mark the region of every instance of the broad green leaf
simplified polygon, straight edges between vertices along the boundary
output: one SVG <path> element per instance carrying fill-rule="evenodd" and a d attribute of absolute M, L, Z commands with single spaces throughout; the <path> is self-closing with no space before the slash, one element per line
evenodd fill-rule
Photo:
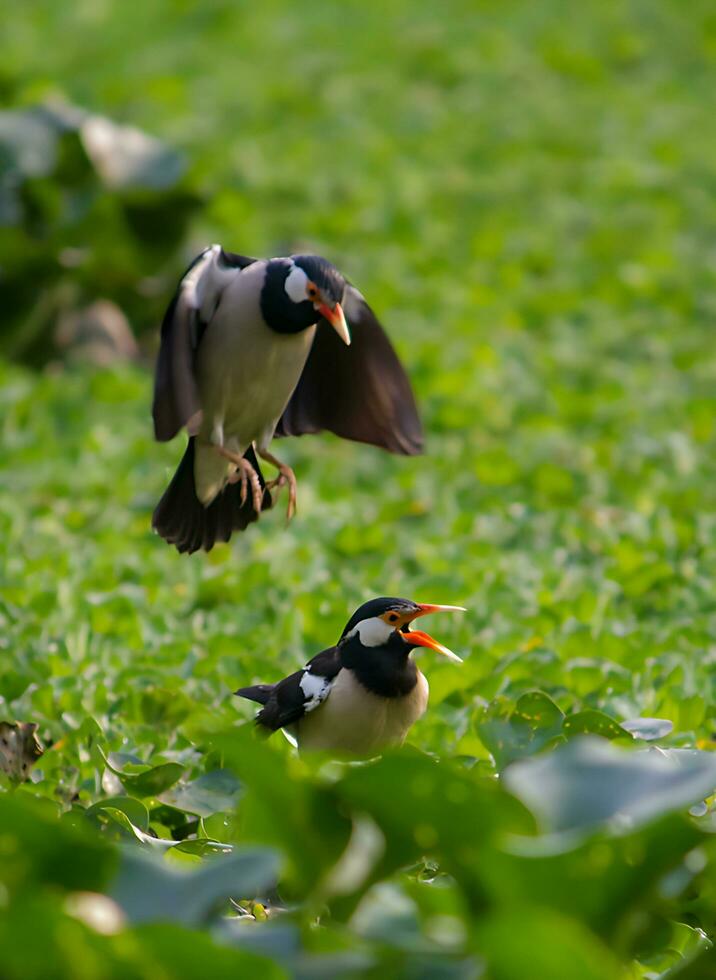
<path fill-rule="evenodd" d="M 241 785 L 231 772 L 224 770 L 215 770 L 200 776 L 191 782 L 179 784 L 161 794 L 161 801 L 178 809 L 206 817 L 218 812 L 228 811 L 235 807 L 241 793 Z"/>
<path fill-rule="evenodd" d="M 623 751 L 602 740 L 580 736 L 546 756 L 516 762 L 504 774 L 505 785 L 534 812 L 545 830 L 584 829 L 608 822 L 616 826 L 632 827 L 676 810 L 681 810 L 711 794 L 716 786 L 716 754 L 697 752 L 668 757 L 658 750 Z"/>
<path fill-rule="evenodd" d="M 624 973 L 611 951 L 583 926 L 569 917 L 545 910 L 516 905 L 513 909 L 494 914 L 476 923 L 475 942 L 488 964 L 489 975 L 496 980 L 523 980 L 527 977 L 542 977 L 554 980 L 625 980 Z"/>
<path fill-rule="evenodd" d="M 139 800 L 129 797 L 109 797 L 88 807 L 86 812 L 88 816 L 98 813 L 109 808 L 122 811 L 133 824 L 145 833 L 149 823 L 149 814 L 145 805 Z"/>
<path fill-rule="evenodd" d="M 116 864 L 116 856 L 110 847 L 89 831 L 85 823 L 71 813 L 60 821 L 55 804 L 21 796 L 0 793 L 0 825 L 3 844 L 3 858 L 0 862 L 0 881 L 11 892 L 51 885 L 58 890 L 99 890 L 105 886 Z"/>
<path fill-rule="evenodd" d="M 215 855 L 196 871 L 178 871 L 163 862 L 151 852 L 130 850 L 123 852 L 119 872 L 111 893 L 132 923 L 165 920 L 197 925 L 205 921 L 211 912 L 231 897 L 253 896 L 271 889 L 276 883 L 278 864 L 277 856 L 267 848 L 235 848 L 232 853 Z"/>
<path fill-rule="evenodd" d="M 597 735 L 607 739 L 622 738 L 626 735 L 621 725 L 605 713 L 591 709 L 587 709 L 565 717 L 562 728 L 563 734 L 569 738 L 581 735 Z"/>
<path fill-rule="evenodd" d="M 99 753 L 102 757 L 107 767 L 117 776 L 128 793 L 141 798 L 146 797 L 157 797 L 180 779 L 184 771 L 184 767 L 174 762 L 165 763 L 152 767 L 144 768 L 138 772 L 134 773 L 118 769 L 111 764 L 102 751 L 98 748 Z"/>

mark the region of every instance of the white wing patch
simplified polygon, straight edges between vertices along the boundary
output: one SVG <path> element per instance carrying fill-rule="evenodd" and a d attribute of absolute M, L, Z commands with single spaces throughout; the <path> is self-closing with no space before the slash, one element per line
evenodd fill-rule
<path fill-rule="evenodd" d="M 234 267 L 222 267 L 219 261 L 222 249 L 220 245 L 215 244 L 205 249 L 197 263 L 191 268 L 182 281 L 181 286 L 182 297 L 191 309 L 196 310 L 202 322 L 207 323 L 213 314 L 223 291 L 241 270 Z"/>
<path fill-rule="evenodd" d="M 305 668 L 299 683 L 299 685 L 305 697 L 304 708 L 305 712 L 309 712 L 315 709 L 325 700 L 329 693 L 332 686 L 333 681 L 325 677 L 311 674 L 310 668 Z"/>

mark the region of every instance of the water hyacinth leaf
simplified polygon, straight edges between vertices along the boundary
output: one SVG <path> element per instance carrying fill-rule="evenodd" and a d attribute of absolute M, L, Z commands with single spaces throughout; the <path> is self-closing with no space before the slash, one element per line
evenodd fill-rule
<path fill-rule="evenodd" d="M 484 855 L 479 868 L 481 884 L 498 907 L 548 907 L 585 925 L 611 946 L 632 934 L 637 923 L 637 939 L 652 927 L 656 890 L 662 888 L 666 876 L 676 875 L 679 879 L 677 894 L 692 880 L 694 874 L 685 867 L 686 858 L 703 837 L 693 822 L 682 813 L 672 813 L 629 832 L 620 827 L 616 835 L 603 826 L 584 831 L 572 829 L 533 837 L 512 835 L 501 846 Z"/>
<path fill-rule="evenodd" d="M 70 815 L 60 820 L 54 805 L 41 805 L 39 801 L 15 794 L 0 794 L 0 825 L 4 843 L 2 860 L 0 864 L 0 882 L 12 893 L 14 889 L 46 884 L 62 889 L 101 890 L 107 883 L 116 864 L 116 856 L 107 843 L 88 831 L 86 825 Z"/>
<path fill-rule="evenodd" d="M 179 780 L 184 771 L 183 767 L 177 763 L 171 762 L 162 764 L 136 776 L 123 776 L 119 778 L 126 790 L 140 797 L 156 797 Z"/>
<path fill-rule="evenodd" d="M 149 823 L 149 813 L 146 806 L 140 800 L 130 797 L 115 796 L 102 800 L 91 806 L 86 811 L 88 816 L 99 814 L 104 810 L 111 809 L 122 811 L 133 825 L 146 833 Z"/>
<path fill-rule="evenodd" d="M 533 827 L 529 814 L 494 781 L 452 765 L 445 759 L 440 765 L 427 756 L 410 751 L 386 755 L 372 764 L 347 770 L 338 787 L 341 796 L 359 810 L 371 816 L 385 837 L 385 850 L 378 867 L 383 874 L 427 854 L 439 855 L 444 867 L 470 889 L 474 886 L 478 866 L 484 851 L 492 848 L 496 840 L 509 833 L 530 833 Z"/>
<path fill-rule="evenodd" d="M 562 728 L 564 735 L 570 738 L 579 735 L 591 734 L 610 739 L 621 738 L 625 737 L 625 732 L 618 722 L 603 712 L 592 709 L 588 709 L 566 716 Z"/>
<path fill-rule="evenodd" d="M 624 980 L 624 974 L 618 962 L 603 943 L 581 924 L 568 917 L 545 909 L 516 907 L 487 917 L 477 924 L 475 932 L 475 944 L 487 963 L 490 977 L 496 980 L 524 980 L 528 977 L 539 977 L 553 980 Z"/>
<path fill-rule="evenodd" d="M 538 752 L 553 742 L 561 740 L 564 715 L 554 701 L 541 691 L 532 691 L 520 696 L 513 710 L 506 713 L 504 704 L 498 700 L 488 708 L 483 717 L 477 724 L 478 733 L 483 743 L 493 756 L 500 770 L 515 760 Z"/>
<path fill-rule="evenodd" d="M 233 849 L 233 845 L 207 838 L 201 838 L 197 839 L 185 840 L 175 844 L 173 850 L 202 857 L 208 855 L 230 853 Z"/>
<path fill-rule="evenodd" d="M 532 691 L 524 694 L 518 700 L 513 714 L 529 723 L 533 729 L 545 729 L 554 735 L 559 733 L 564 718 L 564 714 L 555 702 L 542 691 Z"/>
<path fill-rule="evenodd" d="M 285 882 L 289 889 L 300 885 L 304 891 L 316 884 L 333 866 L 348 844 L 352 827 L 351 819 L 338 804 L 335 787 L 323 784 L 300 760 L 289 759 L 257 740 L 249 728 L 228 736 L 221 735 L 213 737 L 212 746 L 222 754 L 225 765 L 231 767 L 243 784 L 244 790 L 238 811 L 238 821 L 242 839 L 280 847 L 289 859 Z"/>
<path fill-rule="evenodd" d="M 175 762 L 163 763 L 153 767 L 149 766 L 137 766 L 141 771 L 133 773 L 118 769 L 111 763 L 101 749 L 97 747 L 98 752 L 108 769 L 118 777 L 127 793 L 138 797 L 157 797 L 179 780 L 184 771 L 184 767 Z"/>
<path fill-rule="evenodd" d="M 667 719 L 653 718 L 636 718 L 620 722 L 621 727 L 632 734 L 634 738 L 636 738 L 647 741 L 654 741 L 662 738 L 668 735 L 672 732 L 674 727 L 673 722 Z"/>
<path fill-rule="evenodd" d="M 162 802 L 184 811 L 203 817 L 209 817 L 216 813 L 229 811 L 235 807 L 241 793 L 241 785 L 237 778 L 228 770 L 223 769 L 206 773 L 191 782 L 178 784 L 161 794 L 159 798 Z"/>
<path fill-rule="evenodd" d="M 130 931 L 127 938 L 136 951 L 138 974 L 143 980 L 151 980 L 152 976 L 176 977 L 185 980 L 201 980 L 205 978 L 213 980 L 238 980 L 255 977 L 264 980 L 288 980 L 289 973 L 277 960 L 269 948 L 264 956 L 258 951 L 228 946 L 214 942 L 211 936 L 197 930 L 191 930 L 172 923 L 154 923 L 138 926 Z M 162 973 L 157 973 L 159 963 Z M 118 980 L 122 974 L 117 972 Z"/>
<path fill-rule="evenodd" d="M 696 751 L 670 758 L 658 750 L 625 751 L 593 737 L 579 736 L 546 756 L 515 762 L 504 774 L 505 785 L 533 811 L 546 831 L 590 828 L 609 821 L 618 821 L 621 826 L 634 826 L 676 810 L 684 809 L 710 795 L 716 785 L 716 755 Z"/>
<path fill-rule="evenodd" d="M 219 855 L 207 860 L 197 871 L 176 870 L 150 852 L 133 850 L 122 852 L 119 872 L 110 892 L 132 923 L 167 920 L 194 926 L 204 922 L 211 911 L 230 897 L 254 896 L 271 889 L 276 883 L 278 871 L 278 859 L 275 853 L 267 848 L 237 848 L 232 853 Z"/>

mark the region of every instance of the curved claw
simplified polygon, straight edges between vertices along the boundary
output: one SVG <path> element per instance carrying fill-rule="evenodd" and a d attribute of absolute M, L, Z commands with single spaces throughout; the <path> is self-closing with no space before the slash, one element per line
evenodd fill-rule
<path fill-rule="evenodd" d="M 288 486 L 288 494 L 287 521 L 290 521 L 296 512 L 297 504 L 297 482 L 293 469 L 289 466 L 281 462 L 269 453 L 261 452 L 260 455 L 270 463 L 278 468 L 279 474 L 276 478 L 266 483 L 267 489 L 272 490 L 274 489 L 279 490 L 284 486 Z"/>
<path fill-rule="evenodd" d="M 223 447 L 216 447 L 219 454 L 235 465 L 237 469 L 229 478 L 230 483 L 241 482 L 240 498 L 242 506 L 246 503 L 249 487 L 251 488 L 252 504 L 255 511 L 260 515 L 263 499 L 263 493 L 257 472 L 248 460 L 243 457 L 231 452 Z"/>

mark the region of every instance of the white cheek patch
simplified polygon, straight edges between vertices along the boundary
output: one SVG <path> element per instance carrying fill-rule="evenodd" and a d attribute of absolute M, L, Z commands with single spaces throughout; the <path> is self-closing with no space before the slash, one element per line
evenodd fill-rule
<path fill-rule="evenodd" d="M 362 645 L 368 647 L 378 646 L 384 644 L 395 630 L 395 626 L 389 624 L 378 617 L 374 617 L 359 622 L 349 635 L 358 635 Z"/>
<path fill-rule="evenodd" d="M 306 289 L 308 281 L 308 278 L 304 270 L 294 264 L 285 281 L 285 290 L 290 299 L 295 303 L 300 303 L 306 301 L 307 297 Z"/>
<path fill-rule="evenodd" d="M 324 677 L 310 674 L 310 670 L 305 670 L 299 682 L 299 686 L 303 693 L 305 698 L 304 707 L 305 712 L 310 712 L 319 706 L 327 697 L 333 682 Z"/>

